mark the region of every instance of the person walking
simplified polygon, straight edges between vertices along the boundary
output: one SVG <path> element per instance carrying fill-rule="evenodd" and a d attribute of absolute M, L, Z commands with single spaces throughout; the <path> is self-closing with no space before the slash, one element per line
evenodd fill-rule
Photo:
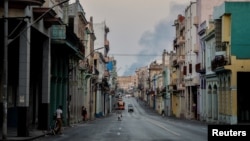
<path fill-rule="evenodd" d="M 56 119 L 57 123 L 56 132 L 58 134 L 62 134 L 62 128 L 63 114 L 62 106 L 61 105 L 57 107 L 59 108 L 56 109 Z"/>
<path fill-rule="evenodd" d="M 83 105 L 82 108 L 82 113 L 83 121 L 86 121 L 87 111 L 85 107 Z"/>

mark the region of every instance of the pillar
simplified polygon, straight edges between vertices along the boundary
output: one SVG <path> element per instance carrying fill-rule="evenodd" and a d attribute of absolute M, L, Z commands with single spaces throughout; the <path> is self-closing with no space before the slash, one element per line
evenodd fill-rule
<path fill-rule="evenodd" d="M 20 44 L 19 59 L 19 82 L 18 80 L 19 85 L 17 101 L 18 111 L 18 119 L 17 136 L 22 136 L 24 137 L 29 136 L 28 125 L 28 114 L 29 100 L 29 96 L 30 72 L 30 28 L 27 28 L 21 35 L 19 40 Z"/>
<path fill-rule="evenodd" d="M 50 43 L 50 39 L 48 38 L 46 38 L 43 44 L 43 48 L 42 65 L 43 65 L 42 69 L 42 97 L 41 101 L 42 101 L 41 105 L 39 105 L 39 121 L 38 125 L 39 129 L 43 129 L 44 130 L 49 129 L 49 124 L 50 114 L 49 110 L 50 98 L 50 73 L 51 67 L 50 47 L 51 47 Z"/>

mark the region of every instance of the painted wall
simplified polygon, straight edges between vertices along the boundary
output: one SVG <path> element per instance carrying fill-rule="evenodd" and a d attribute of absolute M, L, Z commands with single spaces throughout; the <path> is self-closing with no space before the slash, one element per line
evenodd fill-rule
<path fill-rule="evenodd" d="M 246 58 L 250 58 L 250 53 L 249 55 L 250 49 L 250 43 L 249 45 L 250 36 L 248 36 L 250 31 L 250 25 L 249 27 L 250 21 L 249 11 L 250 7 L 250 2 L 225 2 L 225 3 L 219 6 L 215 7 L 214 12 L 214 17 L 215 19 L 219 19 L 222 15 L 226 14 L 230 14 L 230 16 L 225 16 L 223 19 L 225 31 L 231 28 L 231 53 L 232 55 L 242 59 Z M 230 29 L 229 31 L 229 32 L 224 32 L 225 36 L 229 36 L 224 38 L 225 39 L 226 39 L 230 36 Z M 245 21 L 243 22 L 238 22 L 240 21 Z M 230 23 L 231 20 L 231 25 Z"/>

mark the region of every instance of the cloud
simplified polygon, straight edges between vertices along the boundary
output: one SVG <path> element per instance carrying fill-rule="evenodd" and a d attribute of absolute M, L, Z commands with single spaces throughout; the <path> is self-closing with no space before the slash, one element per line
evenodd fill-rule
<path fill-rule="evenodd" d="M 171 5 L 170 9 L 171 13 L 166 17 L 158 22 L 153 29 L 153 31 L 147 30 L 142 34 L 139 40 L 139 44 L 141 47 L 141 49 L 136 57 L 136 61 L 124 70 L 124 74 L 123 75 L 127 76 L 133 74 L 136 69 L 142 67 L 149 65 L 151 62 L 157 59 L 161 59 L 161 53 L 162 55 L 164 49 L 169 52 L 173 50 L 173 41 L 175 37 L 175 27 L 172 26 L 175 20 L 179 14 L 184 14 L 179 10 L 181 9 L 185 9 L 186 5 L 181 4 L 171 3 Z"/>
<path fill-rule="evenodd" d="M 113 57 L 117 60 L 117 68 L 119 76 L 126 75 L 130 75 L 134 74 L 135 69 L 141 67 L 145 66 L 155 59 L 161 57 L 155 55 L 161 55 L 164 49 L 168 50 L 172 48 L 172 41 L 174 37 L 174 29 L 172 25 L 178 14 L 183 13 L 184 9 L 184 4 L 187 5 L 191 0 L 156 0 L 134 0 L 127 0 L 123 1 L 119 0 L 80 0 L 81 3 L 86 14 L 86 18 L 89 19 L 90 16 L 93 16 L 94 23 L 97 23 L 105 21 L 106 25 L 110 28 L 110 32 L 108 34 L 108 39 L 110 42 L 110 50 L 108 54 Z M 146 56 L 145 54 L 151 54 Z"/>

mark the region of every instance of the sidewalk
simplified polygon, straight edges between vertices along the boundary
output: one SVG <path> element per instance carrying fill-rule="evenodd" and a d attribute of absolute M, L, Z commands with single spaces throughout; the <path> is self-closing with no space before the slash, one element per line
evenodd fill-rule
<path fill-rule="evenodd" d="M 29 136 L 27 137 L 18 137 L 17 134 L 17 128 L 8 128 L 7 135 L 7 141 L 31 141 L 35 139 L 43 137 L 50 134 L 47 130 L 40 130 L 32 129 L 34 130 L 29 130 Z M 78 123 L 72 124 L 69 126 L 63 126 L 63 130 L 67 130 L 67 129 L 75 126 L 79 124 L 83 124 L 93 121 L 93 120 L 88 120 L 84 122 L 80 122 Z M 0 141 L 2 141 L 2 127 L 0 127 Z M 95 118 L 94 120 L 99 119 L 105 118 L 106 116 L 101 117 L 103 118 Z M 107 116 L 109 116 L 108 114 Z"/>
<path fill-rule="evenodd" d="M 7 134 L 7 141 L 30 141 L 40 137 L 42 137 L 46 135 L 46 131 L 39 130 L 35 130 L 29 131 L 29 137 L 18 137 L 17 134 L 17 129 L 15 128 L 8 128 L 7 131 L 8 129 Z M 2 129 L 0 129 L 1 133 L 0 131 L 0 141 L 2 141 Z"/>
<path fill-rule="evenodd" d="M 209 123 L 202 121 L 193 119 L 189 119 L 179 118 L 172 116 L 164 116 L 163 118 L 170 120 L 175 120 L 192 123 L 206 125 L 210 124 Z M 154 109 L 150 107 L 149 106 L 145 101 L 139 100 L 139 104 L 147 110 L 160 116 L 162 115 L 158 113 Z"/>

